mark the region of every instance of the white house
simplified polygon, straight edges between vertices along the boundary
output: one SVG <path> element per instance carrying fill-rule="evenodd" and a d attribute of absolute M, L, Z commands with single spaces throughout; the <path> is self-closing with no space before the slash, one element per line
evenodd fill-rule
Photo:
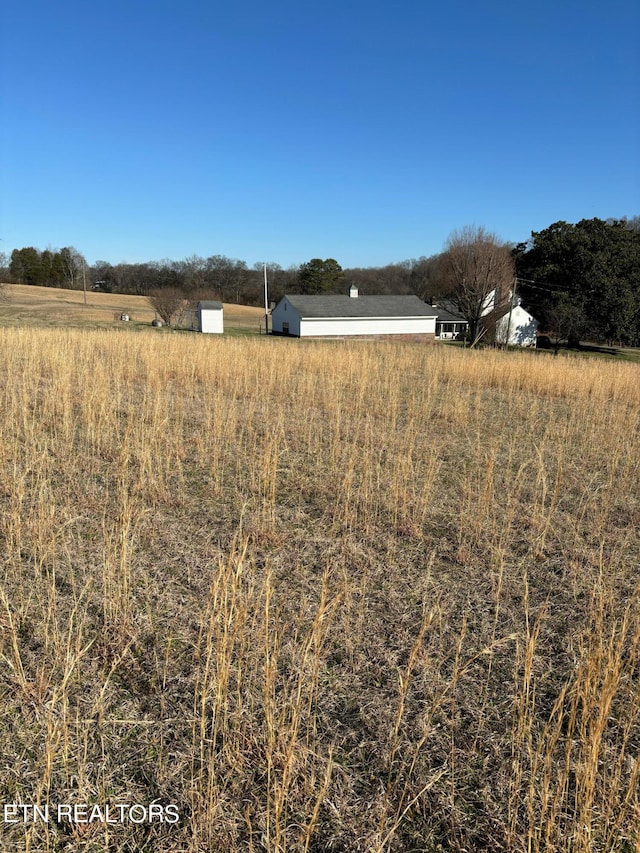
<path fill-rule="evenodd" d="M 496 322 L 496 343 L 504 345 L 530 347 L 536 347 L 538 321 L 521 306 L 517 297 L 513 307 L 505 312 Z"/>
<path fill-rule="evenodd" d="M 271 317 L 273 334 L 302 337 L 384 336 L 395 335 L 416 336 L 433 339 L 435 335 L 436 311 L 416 296 L 370 295 L 360 296 L 356 287 L 352 285 L 348 295 L 285 295 L 273 310 Z"/>
<path fill-rule="evenodd" d="M 207 333 L 223 333 L 223 306 L 221 302 L 215 301 L 200 301 L 197 307 L 197 316 L 198 320 L 197 327 L 200 332 Z"/>
<path fill-rule="evenodd" d="M 495 329 L 495 339 L 497 344 L 513 346 L 536 347 L 538 321 L 521 306 L 521 299 L 516 296 L 511 305 L 512 291 L 509 291 L 508 296 L 501 304 L 496 312 Z M 495 308 L 495 289 L 487 296 L 486 305 L 481 316 L 488 316 Z"/>

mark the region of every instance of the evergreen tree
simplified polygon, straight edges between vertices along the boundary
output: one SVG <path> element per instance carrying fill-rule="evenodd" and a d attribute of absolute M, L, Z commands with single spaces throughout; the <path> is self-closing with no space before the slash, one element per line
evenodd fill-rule
<path fill-rule="evenodd" d="M 530 242 L 516 247 L 515 254 L 517 275 L 521 280 L 519 291 L 543 327 L 550 329 L 559 312 L 565 315 L 567 298 L 585 315 L 583 333 L 611 342 L 640 343 L 640 327 L 638 323 L 638 303 L 640 299 L 640 233 L 629 226 L 625 220 L 605 220 L 595 219 L 581 221 L 575 225 L 561 221 L 540 232 L 533 232 Z"/>
<path fill-rule="evenodd" d="M 331 258 L 323 260 L 316 258 L 300 266 L 298 273 L 298 282 L 299 292 L 303 294 L 315 294 L 336 292 L 343 283 L 343 271 L 337 261 Z"/>
<path fill-rule="evenodd" d="M 41 285 L 45 283 L 44 279 L 40 252 L 31 246 L 26 248 L 13 250 L 9 269 L 12 281 L 23 284 L 36 285 Z"/>

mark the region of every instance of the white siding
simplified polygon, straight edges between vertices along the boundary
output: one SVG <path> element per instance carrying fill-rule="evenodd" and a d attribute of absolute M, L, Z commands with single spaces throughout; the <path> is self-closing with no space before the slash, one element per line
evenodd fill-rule
<path fill-rule="evenodd" d="M 435 317 L 422 317 L 420 318 L 378 318 L 316 319 L 304 318 L 300 324 L 300 336 L 343 336 L 356 335 L 431 334 L 435 335 Z M 290 334 L 297 334 L 292 329 L 290 324 Z"/>
<path fill-rule="evenodd" d="M 300 317 L 289 301 L 284 297 L 273 310 L 271 316 L 271 331 L 280 334 L 284 333 L 283 324 L 289 323 L 289 334 L 293 336 L 298 336 L 301 334 L 300 329 Z"/>
<path fill-rule="evenodd" d="M 507 336 L 507 328 L 509 328 L 509 337 L 508 344 L 512 346 L 523 346 L 527 347 L 536 345 L 536 336 L 538 323 L 528 312 L 519 306 L 514 306 L 509 322 L 509 313 L 499 319 L 496 325 L 496 339 L 498 343 L 504 344 Z"/>
<path fill-rule="evenodd" d="M 199 330 L 204 333 L 223 333 L 223 310 L 198 309 L 199 319 Z"/>

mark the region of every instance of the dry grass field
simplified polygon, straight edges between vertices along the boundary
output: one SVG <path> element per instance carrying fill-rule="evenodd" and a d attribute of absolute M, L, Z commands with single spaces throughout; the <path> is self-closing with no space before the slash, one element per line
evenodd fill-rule
<path fill-rule="evenodd" d="M 3 285 L 3 299 L 0 305 L 0 327 L 20 327 L 26 324 L 40 327 L 93 328 L 97 329 L 122 328 L 130 329 L 150 325 L 156 314 L 147 297 L 95 292 L 86 292 L 86 305 L 83 291 L 25 285 L 10 285 Z M 264 309 L 230 304 L 224 304 L 225 325 L 227 329 L 259 332 L 259 324 L 264 315 Z M 125 324 L 119 318 L 124 312 L 130 316 L 130 322 Z"/>
<path fill-rule="evenodd" d="M 50 806 L 49 818 L 1 821 L 0 849 L 22 851 L 350 853 L 408 851 L 640 851 L 640 609 L 637 602 L 640 543 L 639 447 L 640 375 L 637 365 L 387 342 L 339 343 L 54 328 L 8 327 L 0 332 L 0 429 L 2 573 L 0 587 L 0 787 L 3 803 Z M 58 804 L 144 805 L 111 822 L 55 820 Z"/>

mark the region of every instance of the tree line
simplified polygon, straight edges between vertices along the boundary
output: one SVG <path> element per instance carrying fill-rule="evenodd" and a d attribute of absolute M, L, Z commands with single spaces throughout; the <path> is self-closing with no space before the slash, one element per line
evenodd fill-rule
<path fill-rule="evenodd" d="M 366 294 L 415 294 L 424 300 L 442 304 L 460 312 L 469 322 L 473 337 L 485 322 L 487 299 L 494 299 L 495 312 L 503 312 L 516 296 L 538 321 L 540 329 L 572 343 L 583 338 L 640 346 L 640 217 L 618 220 L 585 219 L 575 224 L 557 222 L 517 245 L 506 243 L 482 227 L 470 226 L 452 232 L 441 253 L 377 267 L 342 268 L 336 259 L 314 258 L 302 265 L 285 269 L 275 263 L 267 264 L 270 301 L 277 301 L 286 293 L 344 293 L 350 283 Z M 152 296 L 171 291 L 177 301 L 193 303 L 201 299 L 214 299 L 237 304 L 262 305 L 264 291 L 263 264 L 248 267 L 247 262 L 221 255 L 131 264 L 99 261 L 90 266 L 75 247 L 42 251 L 29 247 L 14 250 L 9 257 L 0 255 L 0 271 L 3 280 L 15 283 L 79 289 L 84 287 L 125 294 Z"/>
<path fill-rule="evenodd" d="M 195 255 L 179 261 L 169 260 L 112 264 L 103 260 L 89 266 L 80 252 L 73 248 L 40 251 L 32 247 L 14 250 L 9 257 L 0 255 L 0 273 L 4 282 L 79 289 L 84 286 L 108 292 L 136 295 L 146 295 L 163 288 L 178 288 L 189 298 L 215 298 L 225 302 L 252 305 L 264 305 L 264 265 L 260 263 L 249 267 L 246 262 L 221 255 L 215 255 L 205 258 Z M 420 258 L 382 267 L 344 269 L 334 260 L 313 259 L 305 265 L 284 268 L 276 263 L 267 263 L 270 300 L 277 300 L 287 292 L 342 292 L 346 281 L 360 284 L 365 292 L 374 294 L 407 293 L 426 294 L 424 268 L 430 264 L 430 258 Z"/>
<path fill-rule="evenodd" d="M 59 250 L 48 250 L 40 251 L 33 247 L 26 247 L 12 252 L 8 265 L 6 255 L 0 254 L 0 265 L 4 280 L 15 283 L 76 289 L 83 286 L 83 278 L 87 273 L 86 264 L 81 254 L 74 247 L 66 247 Z"/>

